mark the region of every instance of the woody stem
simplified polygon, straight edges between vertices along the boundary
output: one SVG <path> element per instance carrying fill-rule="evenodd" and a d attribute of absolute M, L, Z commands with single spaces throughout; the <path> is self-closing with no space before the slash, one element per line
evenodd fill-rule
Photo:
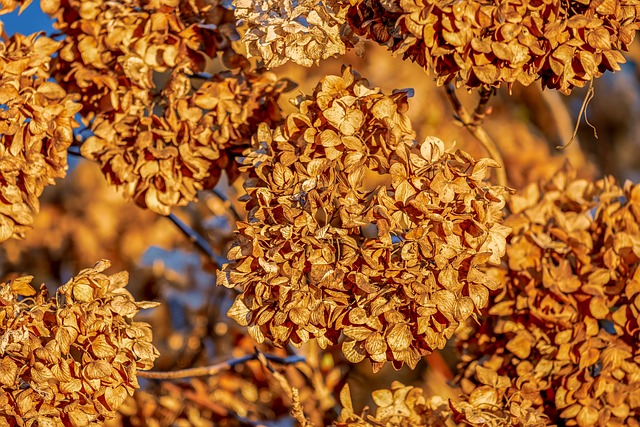
<path fill-rule="evenodd" d="M 491 158 L 500 164 L 500 168 L 496 170 L 497 180 L 498 184 L 502 186 L 507 186 L 507 178 L 503 158 L 495 142 L 483 128 L 478 123 L 462 104 L 456 94 L 453 84 L 449 83 L 446 87 L 447 96 L 455 111 L 458 119 L 472 136 L 479 142 L 488 153 Z M 485 95 L 481 94 L 481 102 L 475 112 L 480 111 L 480 115 L 486 113 L 486 103 L 491 92 L 489 90 L 489 95 Z M 486 101 L 482 104 L 482 96 L 486 96 Z"/>
<path fill-rule="evenodd" d="M 138 371 L 137 375 L 142 378 L 168 380 L 203 376 L 213 376 L 230 369 L 236 366 L 247 362 L 251 360 L 257 360 L 262 353 L 257 351 L 253 354 L 248 354 L 241 357 L 228 360 L 217 364 L 206 366 L 186 369 L 173 371 Z M 285 365 L 293 364 L 306 361 L 304 357 L 296 355 L 285 357 L 281 357 L 273 355 L 263 354 L 266 359 L 272 362 Z"/>
<path fill-rule="evenodd" d="M 219 267 L 228 262 L 224 257 L 216 255 L 209 244 L 202 236 L 181 220 L 174 214 L 170 213 L 167 218 L 172 221 L 185 236 L 202 252 L 215 264 Z"/>

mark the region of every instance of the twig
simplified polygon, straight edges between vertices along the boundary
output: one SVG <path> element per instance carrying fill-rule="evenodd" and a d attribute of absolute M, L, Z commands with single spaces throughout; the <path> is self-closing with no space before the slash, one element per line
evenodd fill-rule
<path fill-rule="evenodd" d="M 491 107 L 489 107 L 488 103 L 490 99 L 495 93 L 495 88 L 490 88 L 480 87 L 479 91 L 480 99 L 477 106 L 474 111 L 473 116 L 473 122 L 476 124 L 480 124 L 484 119 L 487 115 L 491 113 Z"/>
<path fill-rule="evenodd" d="M 251 360 L 256 360 L 262 357 L 272 362 L 286 365 L 293 364 L 305 361 L 305 358 L 301 356 L 295 356 L 281 357 L 273 355 L 264 354 L 258 351 L 253 354 L 250 354 L 213 365 L 173 371 L 137 371 L 138 377 L 152 379 L 179 379 L 202 376 L 211 376 L 215 375 Z"/>
<path fill-rule="evenodd" d="M 215 254 L 208 242 L 199 234 L 189 226 L 182 221 L 171 212 L 168 217 L 180 230 L 183 234 L 215 264 L 220 267 L 229 261 L 225 258 Z M 70 146 L 67 150 L 68 154 L 75 156 L 83 157 L 80 150 L 80 147 L 76 146 Z"/>
<path fill-rule="evenodd" d="M 460 101 L 456 94 L 453 84 L 449 83 L 446 87 L 446 93 L 456 113 L 458 119 L 469 132 L 483 147 L 488 153 L 492 159 L 499 163 L 501 167 L 496 170 L 498 184 L 502 186 L 506 186 L 507 182 L 505 166 L 502 156 L 494 141 L 465 108 Z M 488 111 L 485 105 L 479 105 L 476 111 L 480 110 L 480 113 Z M 481 103 L 483 95 L 481 93 Z"/>
<path fill-rule="evenodd" d="M 210 80 L 213 76 L 213 74 L 212 74 L 204 72 L 200 73 L 194 73 L 190 75 L 187 75 L 188 78 L 193 78 L 197 79 Z"/>
<path fill-rule="evenodd" d="M 594 98 L 595 92 L 593 85 L 593 79 L 592 79 L 580 109 L 578 115 L 573 133 L 571 138 L 568 142 L 561 146 L 557 146 L 556 149 L 565 149 L 569 147 L 573 143 L 576 138 L 579 128 L 580 123 L 583 116 L 584 116 L 586 124 L 590 126 L 593 130 L 595 138 L 598 139 L 596 128 L 589 122 L 586 111 L 590 102 Z"/>
<path fill-rule="evenodd" d="M 269 360 L 265 355 L 261 353 L 257 355 L 260 362 L 266 369 L 270 371 L 275 380 L 276 380 L 291 402 L 292 406 L 291 413 L 292 417 L 298 422 L 301 427 L 308 427 L 310 426 L 303 412 L 300 401 L 298 389 L 292 386 L 283 374 L 274 369 L 269 362 Z"/>
<path fill-rule="evenodd" d="M 82 157 L 80 147 L 76 146 L 69 146 L 67 150 L 68 154 L 74 156 Z"/>
<path fill-rule="evenodd" d="M 237 221 L 241 221 L 242 219 L 241 215 L 238 212 L 225 194 L 214 188 L 212 191 L 213 195 L 215 196 L 227 205 L 235 220 Z"/>
<path fill-rule="evenodd" d="M 201 250 L 210 260 L 219 266 L 219 267 L 228 262 L 225 258 L 215 254 L 208 242 L 199 234 L 189 226 L 182 221 L 174 214 L 170 213 L 168 217 L 183 233 L 191 242 L 195 244 L 197 248 Z"/>

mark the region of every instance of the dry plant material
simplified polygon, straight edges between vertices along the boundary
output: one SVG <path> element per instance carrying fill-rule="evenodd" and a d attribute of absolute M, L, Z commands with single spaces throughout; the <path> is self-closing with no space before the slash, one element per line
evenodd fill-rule
<path fill-rule="evenodd" d="M 349 385 L 345 385 L 340 394 L 340 400 L 343 408 L 338 419 L 333 425 L 337 427 L 380 427 L 384 426 L 393 427 L 428 427 L 456 425 L 447 423 L 450 417 L 450 412 L 446 400 L 438 397 L 426 398 L 421 387 L 406 386 L 395 380 L 389 389 L 376 390 L 372 394 L 372 398 L 377 407 L 375 416 L 364 413 L 358 415 L 354 411 Z"/>
<path fill-rule="evenodd" d="M 227 64 L 233 67 L 244 66 L 247 60 L 231 51 L 230 42 L 235 35 L 233 14 L 215 2 L 181 1 L 153 2 L 128 1 L 124 2 L 64 0 L 47 2 L 43 8 L 57 19 L 56 27 L 66 34 L 56 65 L 55 77 L 71 92 L 82 94 L 83 117 L 94 134 L 82 144 L 82 155 L 100 162 L 108 180 L 140 205 L 167 216 L 172 206 L 183 206 L 196 199 L 197 190 L 214 188 L 222 170 L 228 167 L 233 176 L 232 158 L 247 145 L 259 122 L 274 123 L 281 119 L 277 102 L 280 93 L 288 87 L 288 83 L 268 73 L 255 73 L 240 70 L 222 72 L 194 86 L 193 76 L 204 71 L 207 58 L 222 52 Z"/>
<path fill-rule="evenodd" d="M 81 148 L 84 157 L 99 161 L 110 183 L 123 189 L 125 195 L 132 198 L 140 205 L 160 214 L 168 215 L 172 206 L 183 206 L 196 199 L 197 191 L 215 187 L 222 171 L 228 169 L 233 177 L 233 159 L 250 141 L 250 136 L 256 129 L 260 121 L 273 122 L 279 118 L 278 96 L 286 86 L 282 84 L 271 73 L 260 74 L 227 72 L 216 75 L 191 94 L 166 107 L 163 115 L 139 116 L 129 115 L 116 123 L 110 118 L 97 118 L 93 125 L 95 134 L 84 142 Z M 191 90 L 190 79 L 171 80 L 165 90 L 173 90 L 177 81 L 186 89 Z"/>
<path fill-rule="evenodd" d="M 19 13 L 21 13 L 28 7 L 32 0 L 0 0 L 0 15 L 8 14 L 14 11 L 19 8 Z M 0 31 L 2 28 L 2 23 L 0 20 Z"/>
<path fill-rule="evenodd" d="M 486 370 L 478 375 L 484 385 L 480 387 L 470 396 L 463 396 L 457 401 L 444 399 L 438 396 L 427 397 L 420 387 L 406 386 L 396 381 L 393 382 L 390 389 L 375 390 L 371 396 L 377 407 L 374 415 L 356 414 L 353 409 L 349 387 L 345 386 L 340 395 L 343 407 L 339 419 L 332 425 L 340 427 L 445 427 L 466 426 L 489 427 L 542 427 L 550 425 L 546 417 L 529 406 L 520 404 L 518 398 L 505 399 L 505 390 L 511 381 L 506 377 L 499 377 L 493 371 L 493 375 Z"/>
<path fill-rule="evenodd" d="M 55 298 L 48 298 L 44 285 L 38 294 L 30 284 L 32 276 L 24 276 L 0 285 L 0 426 L 30 425 L 49 426 L 101 426 L 105 420 L 112 418 L 119 407 L 138 387 L 136 371 L 150 369 L 158 354 L 151 343 L 152 333 L 149 325 L 131 320 L 140 309 L 154 307 L 157 303 L 135 301 L 125 288 L 129 274 L 122 272 L 109 276 L 102 273 L 111 265 L 108 261 L 101 261 L 93 268 L 83 270 L 57 290 Z"/>
<path fill-rule="evenodd" d="M 0 134 L 0 242 L 13 237 L 23 237 L 34 221 L 34 216 L 39 210 L 39 198 L 45 186 L 55 184 L 54 178 L 64 178 L 67 168 L 67 149 L 73 141 L 73 128 L 77 125 L 72 116 L 81 108 L 56 82 L 48 81 L 51 57 L 58 49 L 59 43 L 37 33 L 29 36 L 17 34 L 5 42 L 0 41 Z"/>
<path fill-rule="evenodd" d="M 324 59 L 345 53 L 345 45 L 341 38 L 341 30 L 345 23 L 346 6 L 337 1 L 304 0 L 300 1 L 288 0 L 234 0 L 235 14 L 239 25 L 247 24 L 242 40 L 247 49 L 249 57 L 255 56 L 262 59 L 267 68 L 279 67 L 289 61 L 305 66 L 311 66 Z"/>
<path fill-rule="evenodd" d="M 460 335 L 465 370 L 461 385 L 465 393 L 472 393 L 478 383 L 472 374 L 486 367 L 492 375 L 508 376 L 513 382 L 506 394 L 521 393 L 531 406 L 546 414 L 552 422 L 569 426 L 637 426 L 640 418 L 640 399 L 637 391 L 640 385 L 640 186 L 628 182 L 621 188 L 610 177 L 593 183 L 575 179 L 571 170 L 563 170 L 545 185 L 532 184 L 508 202 L 511 214 L 504 222 L 514 229 L 507 248 L 507 264 L 495 272 L 506 284 L 488 311 L 489 317 L 476 332 Z"/>
<path fill-rule="evenodd" d="M 467 426 L 506 427 L 516 426 L 521 427 L 542 427 L 553 424 L 540 408 L 535 406 L 526 391 L 512 387 L 512 381 L 509 377 L 498 375 L 495 370 L 481 366 L 476 366 L 475 377 L 478 385 L 467 395 L 463 395 L 457 400 L 450 399 L 449 404 L 451 411 L 451 418 L 461 425 Z"/>
<path fill-rule="evenodd" d="M 498 86 L 504 83 L 511 85 L 516 81 L 527 86 L 540 78 L 543 86 L 567 93 L 600 76 L 606 71 L 617 71 L 625 60 L 620 51 L 627 50 L 634 38 L 640 18 L 640 1 L 634 0 L 561 1 L 557 0 L 475 1 L 391 0 L 387 1 L 353 0 L 347 18 L 353 31 L 386 46 L 395 53 L 413 61 L 436 75 L 438 84 L 453 83 L 458 87 Z"/>
<path fill-rule="evenodd" d="M 346 337 L 341 347 L 348 360 L 355 363 L 370 358 L 376 371 L 388 360 L 398 368 L 405 363 L 414 368 L 421 356 L 443 346 L 459 325 L 486 305 L 490 291 L 500 286 L 481 270 L 488 264 L 497 264 L 504 253 L 508 228 L 501 225 L 506 189 L 485 182 L 495 162 L 488 159 L 476 161 L 462 151 L 446 150 L 443 142 L 431 136 L 418 146 L 405 114 L 407 94 L 401 90 L 388 97 L 346 66 L 341 76 L 325 76 L 310 96 L 298 98 L 298 112 L 287 116 L 286 123 L 272 130 L 263 124 L 254 139 L 255 147 L 244 160 L 244 169 L 251 174 L 245 183 L 248 220 L 239 222 L 237 240 L 227 255 L 231 262 L 219 273 L 218 283 L 228 287 L 241 286 L 243 290 L 228 313 L 259 342 L 269 339 L 279 346 L 291 343 L 297 347 L 314 337 L 322 348 L 337 344 L 341 333 Z M 390 183 L 373 189 L 365 187 L 365 172 L 368 168 Z"/>
<path fill-rule="evenodd" d="M 243 427 L 249 425 L 265 425 L 282 422 L 290 423 L 292 407 L 296 406 L 319 427 L 329 425 L 335 417 L 334 409 L 337 402 L 332 396 L 331 392 L 339 393 L 335 389 L 342 377 L 339 369 L 333 366 L 313 367 L 306 362 L 297 362 L 295 367 L 276 364 L 266 366 L 258 361 L 248 361 L 209 377 L 182 382 L 165 381 L 155 382 L 126 400 L 119 410 L 117 418 L 108 423 L 107 427 L 127 425 L 134 427 L 148 427 L 194 426 L 209 427 L 219 426 L 228 427 Z M 235 352 L 255 350 L 255 342 L 240 328 L 232 327 L 225 337 Z M 286 351 L 261 344 L 261 350 L 286 359 Z M 295 402 L 288 396 L 291 386 L 299 391 Z M 319 386 L 324 388 L 330 393 L 319 400 Z M 213 357 L 222 360 L 228 359 L 232 355 L 219 353 Z M 286 391 L 281 385 L 282 375 L 290 387 Z M 311 379 L 319 375 L 320 384 Z M 273 368 L 278 368 L 274 375 Z"/>
<path fill-rule="evenodd" d="M 137 392 L 126 400 L 119 410 L 116 420 L 107 426 L 129 425 L 134 427 L 153 426 L 161 427 L 182 426 L 201 426 L 205 427 L 224 426 L 246 426 L 249 420 L 275 420 L 288 417 L 290 409 L 285 403 L 277 384 L 258 363 L 248 365 L 238 372 L 230 371 L 204 379 L 195 379 L 177 384 L 169 381 L 163 381 L 156 387 L 152 387 L 147 390 Z"/>

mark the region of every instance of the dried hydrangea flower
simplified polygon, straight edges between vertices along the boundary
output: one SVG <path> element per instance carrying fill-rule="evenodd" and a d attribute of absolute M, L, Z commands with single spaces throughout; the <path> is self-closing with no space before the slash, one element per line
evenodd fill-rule
<path fill-rule="evenodd" d="M 67 168 L 67 149 L 73 141 L 73 128 L 77 126 L 73 118 L 81 107 L 56 83 L 49 81 L 49 68 L 52 56 L 58 49 L 59 43 L 38 34 L 27 36 L 17 34 L 5 42 L 0 41 L 0 104 L 4 107 L 0 111 L 0 242 L 12 237 L 24 237 L 24 233 L 29 229 L 39 208 L 38 198 L 46 185 L 55 184 L 54 178 L 64 178 Z"/>
<path fill-rule="evenodd" d="M 354 32 L 387 46 L 394 52 L 436 74 L 438 84 L 452 82 L 459 87 L 498 86 L 504 83 L 511 85 L 516 81 L 527 86 L 540 78 L 543 86 L 568 93 L 575 87 L 579 87 L 608 71 L 617 71 L 625 60 L 620 51 L 627 50 L 633 40 L 640 21 L 640 0 L 619 1 L 609 0 L 563 2 L 558 0 L 542 1 L 523 0 L 508 2 L 470 1 L 440 2 L 432 0 L 392 0 L 383 2 L 368 0 L 358 0 L 352 2 L 347 18 Z"/>
<path fill-rule="evenodd" d="M 185 78 L 170 80 L 165 91 L 171 94 L 186 86 L 190 92 L 171 100 L 162 115 L 153 115 L 149 117 L 129 115 L 115 122 L 111 117 L 97 117 L 93 124 L 95 134 L 87 139 L 80 148 L 84 157 L 101 162 L 102 169 L 110 183 L 123 190 L 125 196 L 133 198 L 138 204 L 160 214 L 167 215 L 173 206 L 183 206 L 196 199 L 198 190 L 211 189 L 216 185 L 222 171 L 226 169 L 232 170 L 234 166 L 232 159 L 249 143 L 250 137 L 260 121 L 270 122 L 280 120 L 278 98 L 287 85 L 270 73 L 259 74 L 239 72 L 218 73 L 198 89 L 191 90 L 189 79 Z"/>
<path fill-rule="evenodd" d="M 230 43 L 235 36 L 233 13 L 221 6 L 221 2 L 179 1 L 140 2 L 132 0 L 116 3 L 100 0 L 91 3 L 75 0 L 47 3 L 46 10 L 57 19 L 56 27 L 66 34 L 56 65 L 56 76 L 68 90 L 82 95 L 84 117 L 93 134 L 82 146 L 82 155 L 100 162 L 108 181 L 141 206 L 164 215 L 169 214 L 172 206 L 183 206 L 196 199 L 198 190 L 214 188 L 225 167 L 233 175 L 234 162 L 230 161 L 249 142 L 258 122 L 272 123 L 280 119 L 278 97 L 288 84 L 269 73 L 254 73 L 247 71 L 221 72 L 212 77 L 193 80 L 195 75 L 205 70 L 206 56 L 213 57 L 220 51 L 230 65 L 247 60 L 233 53 Z"/>
<path fill-rule="evenodd" d="M 119 407 L 138 387 L 136 370 L 149 370 L 159 354 L 151 343 L 152 333 L 148 324 L 131 320 L 140 309 L 154 307 L 157 303 L 137 302 L 124 288 L 128 280 L 127 272 L 121 272 L 108 276 L 102 273 L 111 264 L 107 261 L 101 261 L 93 268 L 83 270 L 58 289 L 54 298 L 48 298 L 45 287 L 37 294 L 30 284 L 32 277 L 24 276 L 0 285 L 0 426 L 12 426 L 17 418 L 26 425 L 67 426 L 81 427 L 103 425 L 104 421 L 113 417 Z"/>
<path fill-rule="evenodd" d="M 247 28 L 242 38 L 250 57 L 255 56 L 262 58 L 266 67 L 271 68 L 282 65 L 290 60 L 305 67 L 316 64 L 322 59 L 344 54 L 345 45 L 341 38 L 341 28 L 345 22 L 346 7 L 336 4 L 340 2 L 309 0 L 296 1 L 288 0 L 234 0 L 235 14 L 239 25 L 246 24 Z"/>
<path fill-rule="evenodd" d="M 591 183 L 575 179 L 571 171 L 565 170 L 543 185 L 532 184 L 519 195 L 513 196 L 508 204 L 511 213 L 505 223 L 514 229 L 507 246 L 507 264 L 494 273 L 506 284 L 488 311 L 489 316 L 478 331 L 460 336 L 464 354 L 465 377 L 462 381 L 463 390 L 469 392 L 477 383 L 471 374 L 479 364 L 514 380 L 508 394 L 518 390 L 527 395 L 533 407 L 545 412 L 552 422 L 578 426 L 601 425 L 636 425 L 640 415 L 640 404 L 636 391 L 640 385 L 640 285 L 640 186 L 627 183 L 621 188 L 610 178 Z"/>
<path fill-rule="evenodd" d="M 488 427 L 543 427 L 549 425 L 549 421 L 541 412 L 535 411 L 517 396 L 507 399 L 504 390 L 511 383 L 507 377 L 501 377 L 487 369 L 480 368 L 478 377 L 487 383 L 474 391 L 471 396 L 462 396 L 458 399 L 445 399 L 439 396 L 426 396 L 422 388 L 404 385 L 394 380 L 390 389 L 375 390 L 372 394 L 372 399 L 377 406 L 375 416 L 355 415 L 348 385 L 342 390 L 340 396 L 343 407 L 339 418 L 333 425 L 337 427 L 372 427 L 376 426 L 413 427 L 467 426 Z"/>
<path fill-rule="evenodd" d="M 262 125 L 255 138 L 255 148 L 244 160 L 245 169 L 252 175 L 245 183 L 248 220 L 239 222 L 237 240 L 227 256 L 234 262 L 225 266 L 218 278 L 219 285 L 244 287 L 229 313 L 258 341 L 268 338 L 278 345 L 300 345 L 314 337 L 322 347 L 337 344 L 340 334 L 345 334 L 342 350 L 352 363 L 369 358 L 377 371 L 388 360 L 398 367 L 405 363 L 415 366 L 421 356 L 443 346 L 459 324 L 485 306 L 490 292 L 500 285 L 481 271 L 486 264 L 500 262 L 509 229 L 500 224 L 507 191 L 485 181 L 494 162 L 486 159 L 476 161 L 462 151 L 446 150 L 443 142 L 430 136 L 419 148 L 405 113 L 407 93 L 400 91 L 389 97 L 346 67 L 342 75 L 324 77 L 311 96 L 298 99 L 299 112 L 289 115 L 284 124 L 274 129 Z M 378 172 L 378 180 L 387 183 L 370 189 L 365 184 L 365 170 Z"/>

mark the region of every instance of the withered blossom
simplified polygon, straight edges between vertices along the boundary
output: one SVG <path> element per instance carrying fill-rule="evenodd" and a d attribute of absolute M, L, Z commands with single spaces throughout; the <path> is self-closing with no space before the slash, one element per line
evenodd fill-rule
<path fill-rule="evenodd" d="M 288 0 L 234 0 L 235 16 L 239 25 L 247 25 L 241 41 L 246 45 L 248 55 L 261 58 L 267 68 L 279 67 L 289 61 L 305 66 L 317 65 L 320 60 L 345 53 L 346 46 L 341 36 L 345 22 L 346 6 L 339 1 L 304 0 L 300 1 Z"/>
<path fill-rule="evenodd" d="M 39 210 L 39 198 L 45 186 L 54 184 L 56 178 L 64 178 L 67 168 L 67 149 L 73 141 L 73 128 L 78 126 L 73 118 L 80 108 L 58 83 L 49 81 L 51 56 L 58 50 L 59 43 L 36 32 L 29 36 L 16 34 L 7 41 L 0 41 L 0 105 L 4 107 L 0 111 L 0 242 L 13 237 L 23 237 L 34 221 L 34 216 Z"/>
<path fill-rule="evenodd" d="M 505 82 L 509 86 L 517 82 L 526 86 L 540 79 L 543 86 L 568 93 L 575 87 L 580 87 L 607 71 L 617 71 L 625 60 L 620 51 L 628 50 L 640 22 L 640 1 L 632 0 L 562 1 L 558 0 L 479 1 L 392 0 L 388 1 L 354 0 L 346 17 L 354 32 L 386 46 L 396 54 L 413 61 L 436 75 L 438 84 L 452 82 L 458 87 L 498 86 Z"/>
<path fill-rule="evenodd" d="M 261 121 L 277 121 L 280 116 L 277 99 L 287 85 L 270 73 L 261 74 L 238 72 L 218 73 L 198 89 L 193 91 L 187 78 L 173 79 L 168 82 L 166 90 L 169 94 L 169 100 L 162 115 L 141 116 L 127 115 L 116 121 L 109 117 L 97 117 L 93 123 L 94 134 L 81 145 L 82 154 L 87 158 L 99 161 L 110 184 L 123 189 L 125 196 L 133 198 L 139 205 L 166 216 L 173 206 L 183 206 L 196 199 L 197 191 L 215 187 L 222 171 L 226 169 L 233 178 L 236 169 L 233 160 L 250 141 L 250 136 Z M 173 95 L 177 90 L 184 87 L 191 91 L 178 98 Z"/>
<path fill-rule="evenodd" d="M 8 14 L 14 11 L 19 8 L 19 13 L 23 13 L 21 12 L 28 7 L 32 0 L 0 0 L 0 15 Z M 0 22 L 0 29 L 2 26 L 2 22 Z"/>
<path fill-rule="evenodd" d="M 404 385 L 394 380 L 390 389 L 375 390 L 372 394 L 372 398 L 377 407 L 374 415 L 359 415 L 354 412 L 349 387 L 345 387 L 340 395 L 343 408 L 338 419 L 333 425 L 337 427 L 443 427 L 466 426 L 489 427 L 542 427 L 551 425 L 546 417 L 522 400 L 521 396 L 512 396 L 507 400 L 505 391 L 511 381 L 506 377 L 501 377 L 491 370 L 480 367 L 478 377 L 483 385 L 479 387 L 469 396 L 461 396 L 457 399 L 445 399 L 437 395 L 427 396 L 422 388 Z"/>
<path fill-rule="evenodd" d="M 640 402 L 637 391 L 640 386 L 640 267 L 640 186 L 628 182 L 621 188 L 610 177 L 593 183 L 575 178 L 570 170 L 565 170 L 543 185 L 532 184 L 509 201 L 510 214 L 504 223 L 514 229 L 507 246 L 507 263 L 494 273 L 506 284 L 504 290 L 496 296 L 488 311 L 488 317 L 476 331 L 460 334 L 460 344 L 464 351 L 462 389 L 470 393 L 477 383 L 472 376 L 473 371 L 485 367 L 512 379 L 513 383 L 507 394 L 518 392 L 526 395 L 532 406 L 545 414 L 554 422 L 583 427 L 596 425 L 635 426 L 640 418 Z"/>
<path fill-rule="evenodd" d="M 102 273 L 111 265 L 108 261 L 101 261 L 93 268 L 83 270 L 61 287 L 51 299 L 43 285 L 38 293 L 31 285 L 32 276 L 23 276 L 0 285 L 0 426 L 14 426 L 18 418 L 25 425 L 86 427 L 103 425 L 105 420 L 112 418 L 122 403 L 138 388 L 137 370 L 149 370 L 159 353 L 151 343 L 152 333 L 148 324 L 131 320 L 140 309 L 154 307 L 156 303 L 136 302 L 125 288 L 129 276 L 125 271 L 108 276 Z"/>
<path fill-rule="evenodd" d="M 228 313 L 259 342 L 270 339 L 277 345 L 300 345 L 314 337 L 322 348 L 337 344 L 341 333 L 346 337 L 341 348 L 351 363 L 370 358 L 376 371 L 388 360 L 398 367 L 406 363 L 414 368 L 421 356 L 443 346 L 460 324 L 486 306 L 490 290 L 498 289 L 500 283 L 483 273 L 484 266 L 500 262 L 509 228 L 501 225 L 506 189 L 485 182 L 495 162 L 485 159 L 476 161 L 460 150 L 446 149 L 441 140 L 430 136 L 419 147 L 405 113 L 407 93 L 400 91 L 388 97 L 346 66 L 341 76 L 323 77 L 311 96 L 298 98 L 298 111 L 286 117 L 285 124 L 272 129 L 263 124 L 254 139 L 254 149 L 244 159 L 244 169 L 251 174 L 245 183 L 248 220 L 239 222 L 237 240 L 227 255 L 233 262 L 225 266 L 218 276 L 218 283 L 228 287 L 241 286 L 243 290 Z M 365 170 L 374 171 L 389 183 L 372 189 L 365 186 Z M 367 229 L 376 230 L 368 236 Z"/>
<path fill-rule="evenodd" d="M 225 168 L 232 176 L 236 173 L 233 159 L 248 143 L 259 122 L 271 123 L 280 119 L 278 97 L 289 85 L 271 74 L 238 70 L 221 72 L 195 85 L 192 80 L 205 70 L 207 58 L 222 53 L 226 64 L 232 67 L 244 67 L 247 60 L 232 52 L 231 41 L 236 38 L 233 14 L 218 2 L 190 1 L 142 1 L 130 0 L 121 2 L 65 0 L 61 2 L 47 2 L 42 8 L 58 20 L 54 26 L 66 34 L 57 61 L 54 75 L 69 92 L 82 94 L 83 118 L 94 134 L 84 142 L 81 151 L 84 156 L 100 162 L 108 181 L 141 206 L 164 215 L 169 214 L 172 206 L 183 206 L 195 200 L 198 191 L 213 188 Z"/>

